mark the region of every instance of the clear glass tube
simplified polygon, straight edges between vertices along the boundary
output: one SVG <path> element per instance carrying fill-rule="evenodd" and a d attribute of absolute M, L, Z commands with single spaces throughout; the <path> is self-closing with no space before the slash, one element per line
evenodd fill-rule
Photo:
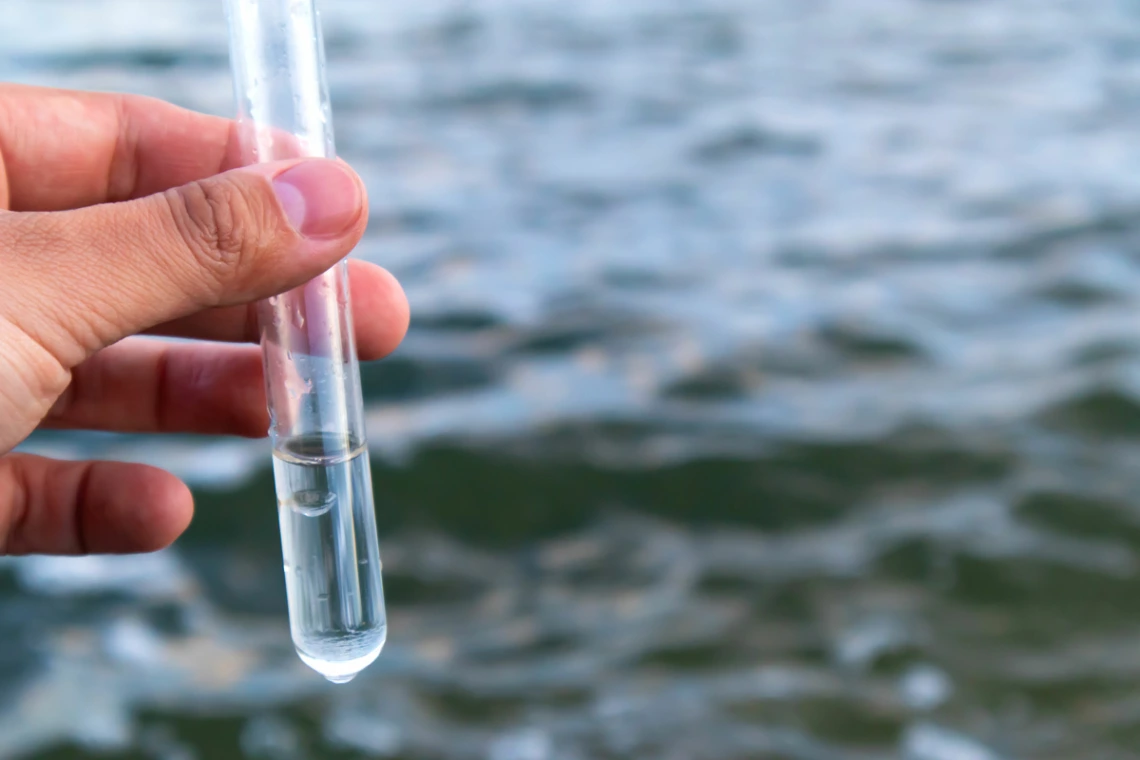
<path fill-rule="evenodd" d="M 308 284 L 259 305 L 275 477 L 291 633 L 302 661 L 332 681 L 345 683 L 375 660 L 386 640 L 386 620 L 369 461 L 365 436 L 361 385 L 351 314 L 346 264 L 342 262 Z M 231 58 L 240 123 L 243 162 L 247 164 L 301 157 L 335 157 L 335 149 L 319 16 L 313 0 L 226 0 L 231 40 Z"/>

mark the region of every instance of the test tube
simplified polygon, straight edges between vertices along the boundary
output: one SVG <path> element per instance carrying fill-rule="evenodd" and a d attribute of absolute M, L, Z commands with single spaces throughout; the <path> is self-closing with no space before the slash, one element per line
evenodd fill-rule
<path fill-rule="evenodd" d="M 331 681 L 348 682 L 377 658 L 386 640 L 386 619 L 368 451 L 365 437 L 361 384 L 352 321 L 346 263 L 342 262 L 304 286 L 258 304 L 273 453 L 273 464 L 292 640 L 302 661 Z M 225 0 L 230 32 L 231 60 L 239 118 L 242 162 L 248 164 L 302 157 L 335 157 L 335 147 L 319 17 L 314 0 Z"/>

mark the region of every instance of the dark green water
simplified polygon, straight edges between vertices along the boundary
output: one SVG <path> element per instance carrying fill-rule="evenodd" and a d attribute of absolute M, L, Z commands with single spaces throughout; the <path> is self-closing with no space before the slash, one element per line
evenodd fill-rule
<path fill-rule="evenodd" d="M 373 222 L 358 255 L 388 265 L 406 285 L 416 318 L 397 356 L 364 368 L 390 621 L 388 646 L 378 662 L 348 687 L 331 687 L 296 661 L 289 642 L 268 448 L 256 443 L 54 435 L 30 443 L 42 451 L 154 461 L 188 478 L 199 496 L 196 523 L 173 551 L 151 557 L 71 562 L 31 557 L 0 568 L 0 758 L 284 758 L 918 760 L 1106 759 L 1140 757 L 1140 181 L 1140 14 L 1117 0 L 974 2 L 919 0 L 586 0 L 439 0 L 410 4 L 325 0 L 339 146 L 369 182 Z M 221 12 L 213 3 L 165 0 L 141 15 L 129 0 L 7 0 L 0 75 L 25 82 L 145 92 L 218 114 L 231 111 Z"/>

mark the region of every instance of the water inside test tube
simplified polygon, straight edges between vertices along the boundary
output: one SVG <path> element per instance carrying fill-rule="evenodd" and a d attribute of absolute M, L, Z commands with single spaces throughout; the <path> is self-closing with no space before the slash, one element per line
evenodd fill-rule
<path fill-rule="evenodd" d="M 333 682 L 347 682 L 375 660 L 384 646 L 387 630 L 368 456 L 364 444 L 337 435 L 317 434 L 282 440 L 274 449 L 274 467 L 292 638 L 302 661 Z"/>

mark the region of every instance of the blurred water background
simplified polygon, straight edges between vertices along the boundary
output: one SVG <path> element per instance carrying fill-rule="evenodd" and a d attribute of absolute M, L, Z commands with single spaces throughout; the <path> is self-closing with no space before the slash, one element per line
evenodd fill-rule
<path fill-rule="evenodd" d="M 35 438 L 28 447 L 61 455 L 117 457 L 166 465 L 195 485 L 199 506 L 194 528 L 173 550 L 144 558 L 6 560 L 0 570 L 0 757 L 50 759 L 405 758 L 547 760 L 602 758 L 860 760 L 1116 759 L 1140 757 L 1140 4 L 1129 0 L 324 0 L 338 146 L 370 184 L 373 224 L 357 255 L 387 265 L 408 288 L 415 324 L 396 356 L 365 368 L 391 637 L 381 660 L 348 687 L 332 687 L 298 663 L 289 644 L 268 448 L 260 442 L 54 434 Z M 11 81 L 146 93 L 211 113 L 233 112 L 221 3 L 202 0 L 5 0 L 0 26 L 0 76 Z"/>

